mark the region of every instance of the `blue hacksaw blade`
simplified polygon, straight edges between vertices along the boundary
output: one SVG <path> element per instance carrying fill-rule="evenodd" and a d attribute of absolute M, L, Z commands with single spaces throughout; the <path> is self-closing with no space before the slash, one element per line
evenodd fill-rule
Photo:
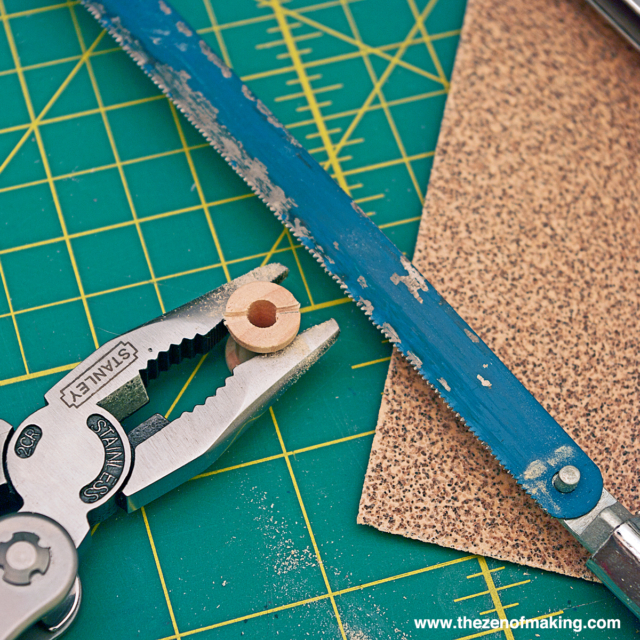
<path fill-rule="evenodd" d="M 453 309 L 325 171 L 170 5 L 161 0 L 82 0 L 87 8 L 204 136 L 393 343 L 524 488 L 552 516 L 566 519 L 579 517 L 592 509 L 602 494 L 602 479 L 599 469 Z M 575 491 L 563 494 L 553 487 L 553 476 L 566 464 L 578 467 L 582 477 Z"/>

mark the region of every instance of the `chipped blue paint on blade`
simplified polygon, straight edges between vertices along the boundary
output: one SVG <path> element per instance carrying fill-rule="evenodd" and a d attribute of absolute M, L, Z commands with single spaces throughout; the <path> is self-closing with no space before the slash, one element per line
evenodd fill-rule
<path fill-rule="evenodd" d="M 593 508 L 602 494 L 602 478 L 598 468 L 424 278 L 317 163 L 169 5 L 159 0 L 104 0 L 100 3 L 85 0 L 85 5 L 273 211 L 420 372 L 527 491 L 550 515 L 566 519 L 579 517 Z M 552 478 L 561 467 L 570 464 L 579 468 L 582 478 L 574 492 L 563 495 L 553 487 Z"/>

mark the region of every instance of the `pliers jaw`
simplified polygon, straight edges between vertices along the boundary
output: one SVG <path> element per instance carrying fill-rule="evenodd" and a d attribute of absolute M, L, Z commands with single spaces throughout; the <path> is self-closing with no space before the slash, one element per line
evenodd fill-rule
<path fill-rule="evenodd" d="M 121 505 L 129 511 L 137 509 L 206 469 L 239 437 L 252 418 L 261 412 L 312 366 L 334 342 L 340 332 L 337 324 L 333 319 L 305 330 L 287 347 L 275 353 L 256 356 L 234 368 L 233 373 L 222 387 L 202 405 L 196 406 L 193 411 L 184 413 L 174 421 L 164 424 L 161 416 L 155 416 L 128 435 L 136 443 L 134 468 L 128 481 L 120 492 L 123 499 Z"/>
<path fill-rule="evenodd" d="M 127 434 L 120 422 L 148 401 L 147 382 L 183 359 L 206 353 L 227 334 L 224 319 L 226 301 L 240 287 L 252 281 L 279 282 L 287 276 L 287 269 L 275 263 L 254 270 L 185 305 L 106 343 L 44 394 L 48 404 L 27 418 L 11 436 L 5 450 L 4 465 L 11 488 L 24 501 L 20 511 L 41 514 L 61 524 L 79 548 L 87 536 L 91 524 L 107 518 L 115 509 L 116 500 L 131 512 L 207 468 L 237 438 L 246 422 L 263 409 L 310 367 L 336 339 L 339 329 L 334 320 L 315 326 L 300 334 L 290 346 L 276 353 L 254 357 L 236 368 L 224 386 L 202 404 L 171 422 L 157 415 Z"/>
<path fill-rule="evenodd" d="M 108 411 L 118 420 L 123 420 L 149 401 L 145 388 L 148 382 L 184 359 L 206 353 L 227 334 L 223 321 L 226 302 L 233 292 L 247 283 L 256 281 L 281 282 L 288 274 L 286 267 L 278 264 L 270 264 L 252 271 L 192 301 L 106 343 L 60 381 L 44 395 L 49 406 L 57 405 L 72 410 L 92 403 Z"/>
<path fill-rule="evenodd" d="M 336 339 L 340 329 L 333 319 L 305 330 L 286 348 L 271 354 L 257 355 L 235 367 L 224 386 L 202 403 L 171 422 L 157 414 L 127 433 L 120 422 L 148 402 L 147 382 L 183 359 L 206 353 L 228 334 L 223 319 L 228 298 L 240 287 L 253 281 L 280 282 L 288 273 L 284 266 L 273 264 L 254 270 L 185 305 L 104 344 L 45 394 L 46 406 L 33 413 L 14 432 L 8 424 L 0 420 L 0 445 L 4 442 L 3 465 L 0 471 L 0 498 L 18 511 L 0 519 L 0 640 L 13 639 L 38 620 L 48 629 L 46 637 L 55 638 L 73 621 L 81 602 L 76 550 L 88 539 L 89 525 L 107 518 L 119 505 L 131 512 L 206 469 L 241 433 L 247 424 L 311 367 Z M 37 564 L 32 572 L 42 574 L 42 580 L 31 581 L 31 567 L 19 574 L 30 582 L 11 585 L 11 547 L 16 544 L 30 544 L 43 557 L 48 554 L 50 562 Z M 19 603 L 13 607 L 3 606 L 10 600 Z"/>

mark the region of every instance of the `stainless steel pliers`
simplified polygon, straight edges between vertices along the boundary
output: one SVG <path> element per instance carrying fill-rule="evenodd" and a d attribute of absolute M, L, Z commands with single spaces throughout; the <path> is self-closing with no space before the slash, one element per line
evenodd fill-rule
<path fill-rule="evenodd" d="M 273 354 L 257 355 L 236 367 L 224 386 L 204 402 L 170 422 L 158 413 L 127 433 L 120 422 L 148 402 L 147 382 L 183 359 L 206 353 L 227 334 L 223 316 L 228 298 L 239 287 L 253 281 L 281 282 L 288 273 L 284 266 L 273 264 L 254 270 L 185 305 L 104 344 L 45 394 L 46 405 L 29 416 L 16 430 L 0 420 L 0 443 L 4 442 L 0 480 L 0 511 L 13 511 L 0 519 L 0 640 L 18 638 L 55 638 L 75 619 L 81 601 L 77 549 L 86 544 L 91 526 L 109 517 L 119 506 L 132 512 L 209 467 L 238 436 L 251 418 L 271 403 L 294 382 L 334 343 L 340 329 L 333 319 L 305 330 L 287 347 Z"/>

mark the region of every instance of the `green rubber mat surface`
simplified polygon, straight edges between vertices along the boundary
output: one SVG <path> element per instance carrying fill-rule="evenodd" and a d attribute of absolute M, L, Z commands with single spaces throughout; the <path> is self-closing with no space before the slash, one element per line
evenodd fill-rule
<path fill-rule="evenodd" d="M 495 637 L 520 640 L 576 638 L 573 630 L 456 628 L 459 617 L 492 621 L 522 617 L 554 620 L 621 619 L 620 631 L 584 630 L 579 638 L 636 638 L 636 621 L 602 587 L 388 535 L 354 524 L 391 347 L 187 122 L 76 2 L 54 3 L 44 0 L 0 0 L 0 347 L 0 405 L 3 418 L 16 425 L 42 404 L 43 393 L 98 345 L 261 264 L 275 260 L 290 267 L 287 285 L 303 305 L 303 328 L 334 316 L 343 334 L 329 353 L 225 454 L 211 470 L 133 515 L 117 515 L 97 528 L 80 568 L 86 599 L 68 638 L 346 638 L 350 640 Z M 464 0 L 226 0 L 179 0 L 176 7 L 322 163 L 337 155 L 329 167 L 377 224 L 409 256 L 413 248 L 464 11 Z M 226 377 L 219 347 L 205 359 L 187 362 L 150 384 L 151 402 L 129 426 L 157 411 L 172 417 L 202 401 Z M 414 619 L 452 619 L 452 629 L 417 629 Z M 290 28 L 284 38 L 273 12 L 281 7 Z M 313 90 L 304 92 L 302 78 L 308 79 Z"/>

